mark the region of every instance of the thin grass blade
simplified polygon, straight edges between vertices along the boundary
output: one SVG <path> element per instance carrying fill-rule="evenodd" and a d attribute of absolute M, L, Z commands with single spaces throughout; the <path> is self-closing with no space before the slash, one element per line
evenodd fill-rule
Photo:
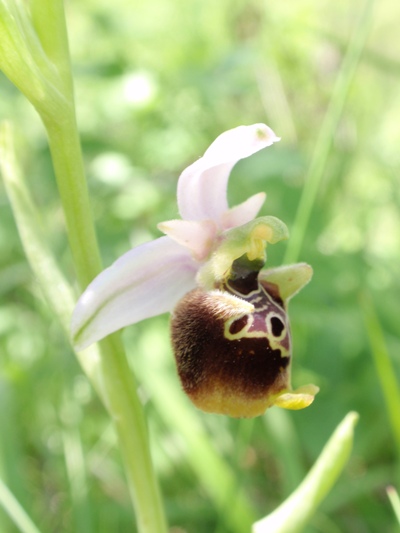
<path fill-rule="evenodd" d="M 389 500 L 391 504 L 396 517 L 399 524 L 400 526 L 400 498 L 398 493 L 394 487 L 390 486 L 388 487 L 387 488 L 387 493 Z"/>
<path fill-rule="evenodd" d="M 350 42 L 339 73 L 327 111 L 318 136 L 295 219 L 293 225 L 285 256 L 284 263 L 294 263 L 298 260 L 313 207 L 329 156 L 333 138 L 343 112 L 350 86 L 354 76 L 364 48 L 371 24 L 374 0 L 367 0 L 357 26 Z"/>
<path fill-rule="evenodd" d="M 399 456 L 400 456 L 400 389 L 389 353 L 387 347 L 381 325 L 373 304 L 371 297 L 365 292 L 361 298 L 361 306 L 369 340 L 372 354 L 379 381 L 383 392 L 386 408 L 390 423 L 393 436 L 395 440 Z"/>
<path fill-rule="evenodd" d="M 40 531 L 12 493 L 0 478 L 0 505 L 8 515 L 12 521 L 14 523 L 21 533 L 42 533 Z"/>

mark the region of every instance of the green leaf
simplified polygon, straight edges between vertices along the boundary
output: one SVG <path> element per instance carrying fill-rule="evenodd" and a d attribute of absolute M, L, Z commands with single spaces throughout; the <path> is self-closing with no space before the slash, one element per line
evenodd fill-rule
<path fill-rule="evenodd" d="M 41 533 L 21 505 L 0 478 L 0 505 L 7 513 L 12 521 L 19 529 L 20 533 Z"/>
<path fill-rule="evenodd" d="M 313 516 L 318 506 L 330 490 L 342 471 L 349 457 L 352 448 L 354 429 L 355 425 L 358 420 L 358 413 L 350 412 L 339 425 L 322 451 L 319 457 L 304 480 L 294 492 L 274 511 L 269 515 L 253 525 L 252 533 L 299 533 Z"/>

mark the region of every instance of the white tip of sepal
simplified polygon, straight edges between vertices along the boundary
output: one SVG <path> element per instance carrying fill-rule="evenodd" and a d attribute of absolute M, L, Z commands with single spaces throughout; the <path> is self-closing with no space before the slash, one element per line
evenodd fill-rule
<path fill-rule="evenodd" d="M 178 182 L 177 196 L 180 215 L 184 220 L 212 220 L 219 224 L 224 213 L 228 211 L 227 192 L 227 185 L 232 168 L 240 160 L 246 158 L 280 140 L 271 129 L 264 124 L 255 124 L 248 126 L 240 126 L 225 132 L 218 136 L 205 152 L 203 156 L 183 171 Z"/>

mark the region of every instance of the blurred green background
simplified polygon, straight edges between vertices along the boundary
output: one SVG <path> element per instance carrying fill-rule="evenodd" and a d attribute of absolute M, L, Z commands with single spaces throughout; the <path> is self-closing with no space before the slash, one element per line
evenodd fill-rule
<path fill-rule="evenodd" d="M 378 343 L 380 327 L 398 380 L 400 368 L 400 104 L 399 1 L 382 0 L 374 5 L 367 42 L 331 140 L 330 150 L 299 258 L 314 266 L 314 280 L 292 301 L 290 311 L 294 342 L 293 386 L 314 382 L 322 388 L 312 407 L 300 412 L 285 412 L 274 408 L 255 420 L 233 420 L 196 411 L 179 389 L 169 342 L 167 315 L 125 329 L 124 338 L 148 416 L 155 462 L 172 533 L 241 532 L 227 517 L 237 498 L 247 499 L 256 520 L 274 509 L 298 484 L 341 419 L 350 409 L 360 412 L 353 454 L 346 470 L 306 531 L 312 533 L 391 533 L 399 530 L 385 491 L 388 484 L 400 488 L 400 442 L 396 444 L 368 336 Z M 350 39 L 365 7 L 365 2 L 233 0 L 72 0 L 66 5 L 75 78 L 78 116 L 94 214 L 105 266 L 133 246 L 158 236 L 156 223 L 177 217 L 176 184 L 181 171 L 202 154 L 218 134 L 237 125 L 265 122 L 282 138 L 280 143 L 236 165 L 230 182 L 229 197 L 231 206 L 262 190 L 269 196 L 262 212 L 280 217 L 292 229 L 310 164 Z M 43 532 L 133 532 L 131 506 L 113 430 L 100 402 L 83 375 L 26 262 L 8 202 L 0 182 L 0 474 Z M 30 105 L 2 75 L 0 79 L 0 118 L 12 119 L 18 130 L 19 158 L 43 219 L 50 244 L 70 281 L 75 280 L 44 129 Z M 269 248 L 269 266 L 282 264 L 287 242 Z M 0 509 L 0 532 L 8 533 L 17 531 Z M 379 322 L 366 324 L 363 315 L 374 307 Z M 229 490 L 221 494 L 221 478 L 228 482 Z"/>

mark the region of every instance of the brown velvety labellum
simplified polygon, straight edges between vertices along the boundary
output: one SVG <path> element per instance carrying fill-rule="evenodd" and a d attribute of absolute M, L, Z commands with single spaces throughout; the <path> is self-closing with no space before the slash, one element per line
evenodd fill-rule
<path fill-rule="evenodd" d="M 252 417 L 263 413 L 274 401 L 276 395 L 288 388 L 290 360 L 290 335 L 287 317 L 277 286 L 271 294 L 258 282 L 257 275 L 248 278 L 249 284 L 245 283 L 245 276 L 240 276 L 239 280 L 230 279 L 220 290 L 207 292 L 200 289 L 196 289 L 187 294 L 177 305 L 171 320 L 172 340 L 178 371 L 183 388 L 196 406 L 207 412 L 226 414 L 235 417 Z M 239 307 L 243 301 L 254 305 L 253 311 Z"/>

